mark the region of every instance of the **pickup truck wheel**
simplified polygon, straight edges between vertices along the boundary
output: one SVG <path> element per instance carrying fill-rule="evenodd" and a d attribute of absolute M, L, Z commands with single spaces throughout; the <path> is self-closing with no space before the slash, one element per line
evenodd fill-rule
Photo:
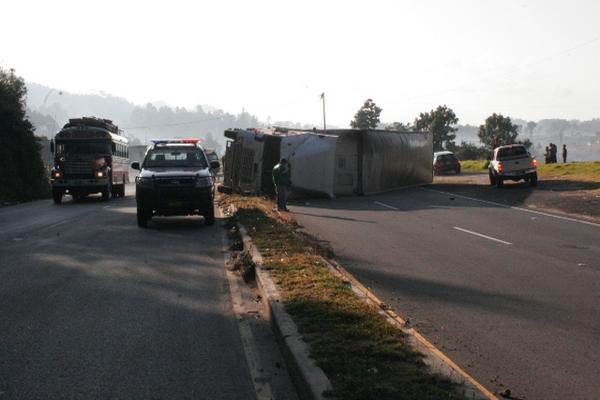
<path fill-rule="evenodd" d="M 491 186 L 492 184 L 492 186 L 496 185 L 496 182 L 495 177 L 491 171 L 489 171 L 489 181 Z"/>
<path fill-rule="evenodd" d="M 214 210 L 214 206 L 211 202 L 211 205 L 207 207 L 206 208 L 203 213 L 203 215 L 205 219 L 205 224 L 209 226 L 210 226 L 214 225 L 215 221 Z"/>
<path fill-rule="evenodd" d="M 537 180 L 538 180 L 537 176 L 537 172 L 535 172 L 531 174 L 529 178 L 529 182 L 531 187 L 536 187 L 537 185 Z"/>
<path fill-rule="evenodd" d="M 495 183 L 497 188 L 502 188 L 503 186 L 503 178 L 501 177 L 495 176 L 494 179 L 495 179 Z"/>
<path fill-rule="evenodd" d="M 151 212 L 148 210 L 142 207 L 137 206 L 137 222 L 138 226 L 142 228 L 146 228 L 148 220 L 151 219 Z"/>

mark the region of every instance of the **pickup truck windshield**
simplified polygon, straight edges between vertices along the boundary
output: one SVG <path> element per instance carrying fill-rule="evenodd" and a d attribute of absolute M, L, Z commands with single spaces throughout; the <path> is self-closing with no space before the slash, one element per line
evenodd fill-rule
<path fill-rule="evenodd" d="M 528 155 L 528 153 L 524 146 L 516 146 L 514 147 L 508 147 L 499 149 L 498 152 L 497 157 L 498 159 L 507 158 L 518 156 L 524 156 Z"/>
<path fill-rule="evenodd" d="M 207 168 L 207 163 L 203 153 L 198 149 L 155 149 L 150 151 L 145 158 L 143 165 L 144 168 L 153 167 L 194 167 L 202 169 Z"/>

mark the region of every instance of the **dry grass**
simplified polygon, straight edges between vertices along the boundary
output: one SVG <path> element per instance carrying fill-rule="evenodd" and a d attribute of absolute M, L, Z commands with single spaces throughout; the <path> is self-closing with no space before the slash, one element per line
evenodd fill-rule
<path fill-rule="evenodd" d="M 423 363 L 420 355 L 407 345 L 404 334 L 385 320 L 374 307 L 367 304 L 354 294 L 349 284 L 330 271 L 317 254 L 318 250 L 311 243 L 295 233 L 294 222 L 280 220 L 272 202 L 255 197 L 232 196 L 228 199 L 238 207 L 237 219 L 245 226 L 264 258 L 264 268 L 269 269 L 283 294 L 287 309 L 298 325 L 301 332 L 310 345 L 312 356 L 332 381 L 333 391 L 329 395 L 339 399 L 357 400 L 374 399 L 459 399 L 464 397 L 457 394 L 455 385 L 445 379 L 431 373 Z"/>
<path fill-rule="evenodd" d="M 539 165 L 538 171 L 541 177 L 546 178 L 558 178 L 570 180 L 600 182 L 600 161 L 594 161 L 590 162 L 575 162 L 567 163 L 545 164 Z"/>
<path fill-rule="evenodd" d="M 538 164 L 538 171 L 539 177 L 543 179 L 561 179 L 577 181 L 600 182 L 600 161 L 590 161 L 588 162 L 578 162 L 547 164 Z M 461 160 L 461 170 L 464 172 L 486 172 L 487 164 L 487 160 Z"/>

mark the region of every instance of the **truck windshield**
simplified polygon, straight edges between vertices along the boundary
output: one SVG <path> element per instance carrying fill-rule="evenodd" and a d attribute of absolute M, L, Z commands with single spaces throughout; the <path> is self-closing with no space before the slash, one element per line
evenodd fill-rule
<path fill-rule="evenodd" d="M 528 154 L 526 149 L 522 146 L 517 146 L 513 147 L 507 147 L 499 149 L 498 152 L 497 158 L 499 159 L 526 155 Z"/>
<path fill-rule="evenodd" d="M 143 168 L 152 167 L 195 167 L 203 169 L 207 167 L 207 163 L 203 153 L 198 149 L 170 149 L 158 149 L 152 150 L 147 154 L 143 164 Z"/>
<path fill-rule="evenodd" d="M 57 154 L 111 154 L 111 142 L 106 140 L 69 140 L 71 141 L 58 142 L 58 140 L 56 144 L 57 148 Z"/>

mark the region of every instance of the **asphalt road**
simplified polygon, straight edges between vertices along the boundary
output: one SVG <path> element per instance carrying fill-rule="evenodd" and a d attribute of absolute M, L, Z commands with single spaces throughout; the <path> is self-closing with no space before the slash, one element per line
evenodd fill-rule
<path fill-rule="evenodd" d="M 501 391 L 507 388 L 519 399 L 600 399 L 600 225 L 585 224 L 483 203 L 422 188 L 413 188 L 379 196 L 313 201 L 291 207 L 294 216 L 306 231 L 329 243 L 341 263 L 352 273 L 468 372 L 491 390 Z"/>
<path fill-rule="evenodd" d="M 254 399 L 255 394 L 233 310 L 223 263 L 223 231 L 219 226 L 205 227 L 202 218 L 161 218 L 147 231 L 136 226 L 135 201 L 132 197 L 102 202 L 97 197 L 78 203 L 69 201 L 59 206 L 43 201 L 0 209 L 0 399 Z"/>

